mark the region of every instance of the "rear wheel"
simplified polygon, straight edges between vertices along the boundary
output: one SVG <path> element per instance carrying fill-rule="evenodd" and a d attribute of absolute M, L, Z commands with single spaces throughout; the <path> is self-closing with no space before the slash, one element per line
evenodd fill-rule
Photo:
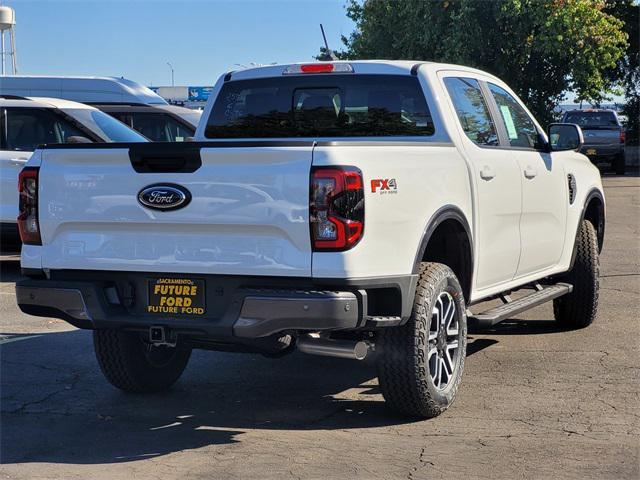
<path fill-rule="evenodd" d="M 165 390 L 172 386 L 178 379 L 185 369 L 191 354 L 191 349 L 184 347 L 155 346 L 143 340 L 141 334 L 111 329 L 101 329 L 93 331 L 94 346 L 97 359 L 103 373 L 109 382 L 116 387 L 127 392 L 155 392 Z"/>
<path fill-rule="evenodd" d="M 406 415 L 429 418 L 439 415 L 453 403 L 463 373 L 467 338 L 466 309 L 463 293 L 455 274 L 448 266 L 437 263 L 421 263 L 420 275 L 415 297 L 412 315 L 405 325 L 383 329 L 377 344 L 380 354 L 377 362 L 379 382 L 384 398 L 391 408 Z"/>
<path fill-rule="evenodd" d="M 571 328 L 582 328 L 591 324 L 594 320 L 597 313 L 599 290 L 599 259 L 597 235 L 595 228 L 589 220 L 583 220 L 577 237 L 576 254 L 574 264 L 571 270 L 558 280 L 573 284 L 573 291 L 568 294 L 554 300 L 554 316 L 557 322 Z"/>

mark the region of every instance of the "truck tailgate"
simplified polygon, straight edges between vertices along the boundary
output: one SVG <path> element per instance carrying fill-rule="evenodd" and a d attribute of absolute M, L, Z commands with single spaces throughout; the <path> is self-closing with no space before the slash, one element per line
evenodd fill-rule
<path fill-rule="evenodd" d="M 603 145 L 620 144 L 620 129 L 595 128 L 583 127 L 584 145 Z"/>
<path fill-rule="evenodd" d="M 309 178 L 312 159 L 312 145 L 253 147 L 210 146 L 186 143 L 183 147 L 200 156 L 201 166 L 191 173 L 178 169 L 157 168 L 151 172 L 140 173 L 134 169 L 128 148 L 63 148 L 44 149 L 40 171 L 40 224 L 42 239 L 42 267 L 52 269 L 91 269 L 212 274 L 309 276 L 311 272 L 311 251 L 309 235 Z M 168 211 L 159 211 L 143 206 L 138 199 L 139 192 L 150 184 L 178 184 L 190 192 L 192 199 L 184 208 Z M 158 145 L 146 144 L 137 148 L 158 151 Z"/>

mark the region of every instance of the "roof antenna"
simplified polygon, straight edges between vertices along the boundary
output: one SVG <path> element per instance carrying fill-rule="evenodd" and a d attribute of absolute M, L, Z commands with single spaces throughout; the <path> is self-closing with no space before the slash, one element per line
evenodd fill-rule
<path fill-rule="evenodd" d="M 329 57 L 329 60 L 334 61 L 338 60 L 338 58 L 335 54 L 330 48 L 327 41 L 324 29 L 322 24 L 321 22 L 320 27 L 324 42 L 326 51 L 326 53 Z"/>

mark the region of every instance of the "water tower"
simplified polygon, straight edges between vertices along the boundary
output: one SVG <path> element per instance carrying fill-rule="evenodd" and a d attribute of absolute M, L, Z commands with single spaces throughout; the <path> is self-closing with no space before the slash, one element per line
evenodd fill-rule
<path fill-rule="evenodd" d="M 11 70 L 13 75 L 17 74 L 17 64 L 15 40 L 15 13 L 13 9 L 9 7 L 0 5 L 0 56 L 1 72 L 3 76 L 6 72 L 6 63 L 9 58 L 6 57 L 11 56 Z M 8 33 L 9 50 L 5 50 L 5 33 Z"/>

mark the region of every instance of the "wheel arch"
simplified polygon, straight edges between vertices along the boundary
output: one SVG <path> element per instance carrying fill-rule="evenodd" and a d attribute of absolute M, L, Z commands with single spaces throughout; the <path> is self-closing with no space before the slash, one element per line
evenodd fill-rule
<path fill-rule="evenodd" d="M 431 217 L 423 234 L 414 262 L 413 273 L 418 273 L 420 263 L 426 261 L 444 263 L 452 269 L 460 282 L 466 301 L 470 302 L 474 261 L 474 253 L 471 230 L 465 215 L 459 207 L 452 205 L 446 205 L 437 210 Z"/>
<path fill-rule="evenodd" d="M 598 243 L 598 252 L 600 253 L 603 247 L 605 230 L 605 203 L 603 194 L 598 188 L 592 188 L 585 198 L 581 214 L 575 231 L 573 250 L 569 269 L 573 268 L 576 256 L 577 240 L 580 226 L 584 220 L 590 221 L 596 230 Z"/>

